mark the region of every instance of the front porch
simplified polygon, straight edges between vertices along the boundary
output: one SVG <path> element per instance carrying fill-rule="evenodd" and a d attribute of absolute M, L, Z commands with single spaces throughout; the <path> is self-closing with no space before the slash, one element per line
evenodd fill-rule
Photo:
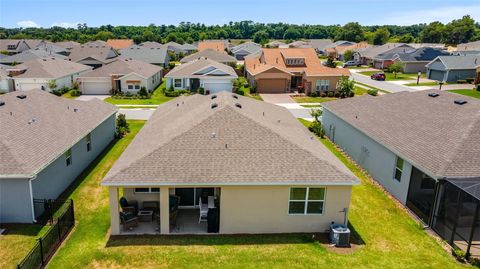
<path fill-rule="evenodd" d="M 112 235 L 133 235 L 156 234 L 197 234 L 218 233 L 219 221 L 219 204 L 220 188 L 173 188 L 163 187 L 159 188 L 151 187 L 129 188 L 109 187 L 110 199 L 111 231 Z"/>

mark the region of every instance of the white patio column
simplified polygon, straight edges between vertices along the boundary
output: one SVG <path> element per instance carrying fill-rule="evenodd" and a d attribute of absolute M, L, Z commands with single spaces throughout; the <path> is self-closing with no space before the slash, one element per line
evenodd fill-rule
<path fill-rule="evenodd" d="M 120 234 L 120 230 L 119 209 L 119 202 L 118 191 L 118 187 L 109 187 L 109 195 L 110 211 L 111 233 L 112 235 L 116 235 Z"/>
<path fill-rule="evenodd" d="M 163 234 L 169 234 L 170 232 L 169 210 L 169 188 L 167 187 L 161 187 L 160 190 L 160 233 Z"/>

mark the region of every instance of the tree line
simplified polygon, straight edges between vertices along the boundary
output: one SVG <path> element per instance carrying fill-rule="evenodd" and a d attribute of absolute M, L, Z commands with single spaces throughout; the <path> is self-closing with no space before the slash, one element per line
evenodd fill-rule
<path fill-rule="evenodd" d="M 301 25 L 281 23 L 257 23 L 250 21 L 231 22 L 223 25 L 207 25 L 198 23 L 182 22 L 178 25 L 159 25 L 151 24 L 147 26 L 119 26 L 105 25 L 98 27 L 89 27 L 86 23 L 78 24 L 76 28 L 53 27 L 49 28 L 0 28 L 0 39 L 45 39 L 55 42 L 69 40 L 77 41 L 83 43 L 94 40 L 105 40 L 114 38 L 127 39 L 133 39 L 137 44 L 146 41 L 189 43 L 207 39 L 251 39 L 258 43 L 266 43 L 272 39 L 282 39 L 288 41 L 303 39 L 324 39 L 343 40 L 359 42 L 366 41 L 372 44 L 379 45 L 389 42 L 445 43 L 453 45 L 472 41 L 480 40 L 480 23 L 473 20 L 468 14 L 459 19 L 453 20 L 446 24 L 439 22 L 434 22 L 427 24 L 418 24 L 407 26 L 390 25 L 376 26 L 363 26 L 356 22 L 351 22 L 344 25 Z"/>

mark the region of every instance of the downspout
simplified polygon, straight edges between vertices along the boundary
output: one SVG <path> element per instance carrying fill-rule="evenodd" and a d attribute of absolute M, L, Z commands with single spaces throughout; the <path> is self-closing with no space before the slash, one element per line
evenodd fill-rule
<path fill-rule="evenodd" d="M 34 209 L 33 196 L 32 185 L 32 181 L 37 178 L 36 174 L 35 176 L 29 179 L 29 190 L 30 194 L 31 210 L 32 218 L 32 222 L 35 223 L 37 222 L 35 216 Z"/>

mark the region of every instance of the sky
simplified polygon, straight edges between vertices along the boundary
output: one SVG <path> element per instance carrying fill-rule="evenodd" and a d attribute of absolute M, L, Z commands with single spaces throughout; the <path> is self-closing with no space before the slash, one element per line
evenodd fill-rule
<path fill-rule="evenodd" d="M 342 25 L 348 22 L 355 21 L 363 25 L 382 25 L 386 24 L 407 25 L 437 21 L 446 23 L 467 14 L 471 15 L 476 21 L 480 21 L 480 0 L 404 0 L 400 1 L 392 0 L 344 0 L 338 1 L 326 0 L 244 0 L 238 1 L 198 0 L 49 0 L 0 0 L 0 27 L 12 28 L 17 27 L 42 27 L 47 28 L 52 26 L 75 27 L 79 23 L 85 23 L 89 26 L 112 25 L 126 25 L 171 24 L 176 25 L 181 22 L 204 23 L 208 25 L 223 24 L 233 21 L 250 20 L 257 22 L 278 22 L 298 24 L 320 24 L 327 25 L 338 24 Z"/>

